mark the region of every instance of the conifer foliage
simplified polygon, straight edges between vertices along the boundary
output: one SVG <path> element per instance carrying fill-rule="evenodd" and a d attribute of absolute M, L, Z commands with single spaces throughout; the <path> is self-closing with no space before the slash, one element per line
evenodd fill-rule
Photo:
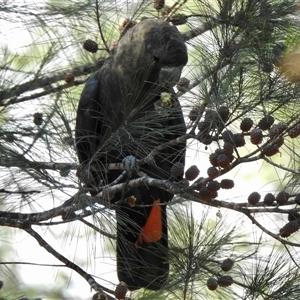
<path fill-rule="evenodd" d="M 17 245 L 18 252 L 25 256 L 28 239 L 36 242 L 32 247 L 49 253 L 51 259 L 44 262 L 45 271 L 63 266 L 78 274 L 80 282 L 93 290 L 93 295 L 86 289 L 85 299 L 299 299 L 300 196 L 299 184 L 300 110 L 300 47 L 299 25 L 300 4 L 291 0 L 228 0 L 112 1 L 98 0 L 76 1 L 8 1 L 0 5 L 1 38 L 0 89 L 0 218 L 1 242 L 0 290 L 2 299 L 11 299 L 12 286 L 16 299 L 21 297 L 61 299 L 70 292 L 66 286 L 42 291 L 35 285 L 33 294 L 26 287 L 26 278 L 20 279 L 24 287 L 9 280 L 19 271 L 14 266 L 19 260 L 12 250 Z M 125 148 L 140 153 L 130 169 L 125 162 L 115 163 L 102 159 L 97 168 L 104 174 L 117 169 L 120 175 L 113 182 L 97 181 L 97 188 L 93 184 L 93 169 L 79 165 L 75 144 L 75 120 L 78 103 L 84 84 L 117 53 L 119 41 L 145 18 L 156 18 L 177 27 L 187 47 L 188 61 L 179 80 L 177 73 L 166 67 L 156 82 L 157 88 L 144 95 L 143 107 L 163 82 L 174 88 L 175 94 L 164 92 L 155 104 L 155 112 L 140 116 L 133 105 L 122 105 L 123 112 L 116 112 L 112 119 L 125 111 L 129 119 L 115 127 L 95 154 L 102 158 L 117 144 L 119 153 Z M 141 289 L 130 293 L 126 283 L 106 276 L 106 256 L 111 258 L 112 273 L 116 273 L 115 258 L 116 228 L 115 211 L 125 203 L 130 207 L 137 207 L 139 199 L 134 196 L 115 199 L 119 195 L 142 186 L 156 187 L 176 196 L 166 204 L 168 213 L 168 236 L 170 269 L 168 278 L 159 291 Z M 177 131 L 174 140 L 162 123 L 170 115 L 175 98 L 179 100 L 186 124 L 186 132 Z M 160 178 L 144 171 L 143 166 L 153 164 L 159 159 L 171 165 L 169 173 Z M 182 143 L 187 144 L 185 165 L 174 156 L 158 157 L 166 149 L 176 149 Z M 139 92 L 139 82 L 132 76 L 132 88 Z M 37 263 L 30 257 L 23 267 Z M 153 65 L 159 64 L 158 55 L 153 55 Z M 117 220 L 127 222 L 126 212 Z M 143 132 L 139 140 L 134 139 L 137 132 Z M 135 172 L 134 180 L 128 177 L 129 172 Z M 139 79 L 148 78 L 149 73 L 140 75 Z M 128 66 L 133 53 L 128 53 Z M 74 292 L 73 298 L 83 298 Z M 156 135 L 162 143 L 153 140 Z M 68 282 L 75 280 L 71 275 Z"/>

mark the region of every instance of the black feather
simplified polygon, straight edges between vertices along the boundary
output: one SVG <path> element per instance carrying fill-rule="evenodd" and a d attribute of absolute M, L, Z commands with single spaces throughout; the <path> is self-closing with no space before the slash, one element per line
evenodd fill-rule
<path fill-rule="evenodd" d="M 120 39 L 116 48 L 106 62 L 88 81 L 82 93 L 78 108 L 76 124 L 76 143 L 79 160 L 91 175 L 91 180 L 86 180 L 87 185 L 98 188 L 112 182 L 120 175 L 120 171 L 114 171 L 104 172 L 104 167 L 110 163 L 121 162 L 125 156 L 132 155 L 137 158 L 142 158 L 149 154 L 154 148 L 185 133 L 185 125 L 180 105 L 173 89 L 174 85 L 179 78 L 183 67 L 187 62 L 187 50 L 183 38 L 176 28 L 161 20 L 146 19 L 127 31 L 125 35 Z M 167 279 L 169 267 L 168 258 L 167 223 L 165 204 L 174 196 L 158 187 L 150 187 L 145 185 L 115 195 L 114 202 L 132 196 L 136 197 L 136 205 L 132 207 L 125 203 L 117 204 L 116 214 L 117 220 L 117 268 L 119 280 L 126 282 L 131 290 L 143 287 L 156 290 L 161 288 Z M 171 166 L 178 161 L 184 163 L 185 147 L 184 143 L 162 150 L 151 164 L 141 165 L 141 170 L 152 177 L 162 179 L 169 179 Z M 148 243 L 144 241 L 138 244 L 136 243 L 142 228 L 145 224 L 152 209 L 151 204 L 159 198 L 162 210 L 163 234 L 161 239 L 155 242 Z M 163 92 L 170 94 L 170 101 L 166 103 L 160 98 Z M 132 173 L 132 178 L 138 175 Z"/>

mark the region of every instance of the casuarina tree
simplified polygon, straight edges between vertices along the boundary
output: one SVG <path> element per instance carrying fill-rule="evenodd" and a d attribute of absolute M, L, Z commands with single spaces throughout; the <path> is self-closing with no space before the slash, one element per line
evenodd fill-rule
<path fill-rule="evenodd" d="M 95 299 L 299 299 L 299 264 L 300 195 L 299 186 L 299 138 L 300 132 L 299 5 L 296 1 L 278 0 L 250 0 L 114 1 L 33 1 L 7 1 L 0 5 L 1 38 L 0 135 L 0 155 L 1 174 L 0 201 L 1 249 L 0 286 L 1 298 L 8 299 L 25 297 Z M 36 273 L 47 275 L 50 269 L 59 269 L 58 280 L 44 279 L 48 289 L 30 285 Z M 50 254 L 50 259 L 40 262 L 38 252 Z"/>

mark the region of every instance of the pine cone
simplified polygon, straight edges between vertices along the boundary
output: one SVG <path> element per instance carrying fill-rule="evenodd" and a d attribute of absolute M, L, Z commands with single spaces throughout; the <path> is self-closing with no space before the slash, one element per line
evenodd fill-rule
<path fill-rule="evenodd" d="M 267 130 L 272 126 L 274 122 L 274 118 L 270 115 L 267 115 L 261 119 L 258 124 L 258 127 L 262 130 Z"/>
<path fill-rule="evenodd" d="M 261 195 L 257 192 L 252 192 L 248 197 L 248 203 L 252 205 L 256 205 L 259 201 L 261 197 Z"/>
<path fill-rule="evenodd" d="M 288 130 L 288 134 L 291 138 L 295 138 L 299 136 L 300 134 L 300 123 L 299 123 L 293 127 L 292 128 Z"/>
<path fill-rule="evenodd" d="M 43 113 L 34 113 L 33 118 L 33 122 L 34 124 L 39 126 L 42 125 L 43 121 Z"/>
<path fill-rule="evenodd" d="M 223 122 L 226 123 L 228 121 L 230 112 L 227 106 L 221 106 L 220 108 L 219 106 L 218 113 Z"/>
<path fill-rule="evenodd" d="M 272 125 L 272 126 L 269 130 L 269 136 L 271 139 L 275 139 L 277 137 L 288 128 L 287 124 L 284 122 L 280 122 L 277 124 Z"/>
<path fill-rule="evenodd" d="M 171 168 L 170 172 L 173 177 L 178 177 L 182 175 L 184 171 L 184 165 L 180 162 L 175 162 Z"/>
<path fill-rule="evenodd" d="M 206 120 L 204 121 L 199 122 L 198 127 L 199 131 L 202 133 L 209 133 L 210 129 L 211 131 L 212 123 L 209 121 Z"/>
<path fill-rule="evenodd" d="M 284 225 L 284 227 L 279 230 L 279 232 L 280 236 L 284 238 L 288 237 L 293 233 L 299 230 L 300 228 L 299 221 L 297 220 L 293 220 L 295 221 L 288 222 L 288 223 Z"/>
<path fill-rule="evenodd" d="M 232 285 L 233 281 L 232 277 L 227 275 L 222 275 L 224 276 L 220 276 L 218 279 L 218 282 L 219 286 L 223 287 L 227 287 L 231 285 Z"/>
<path fill-rule="evenodd" d="M 265 205 L 272 205 L 275 200 L 275 196 L 271 193 L 267 193 L 265 196 L 263 201 Z"/>
<path fill-rule="evenodd" d="M 227 130 L 223 132 L 222 135 L 224 142 L 224 143 L 227 142 L 233 144 L 234 142 L 234 134 L 231 132 L 233 131 Z"/>
<path fill-rule="evenodd" d="M 197 118 L 199 113 L 199 108 L 197 107 L 193 107 L 189 113 L 189 114 L 188 116 L 191 121 L 196 121 Z"/>
<path fill-rule="evenodd" d="M 217 289 L 218 285 L 218 281 L 214 278 L 209 278 L 207 281 L 207 285 L 208 289 L 213 291 Z"/>
<path fill-rule="evenodd" d="M 219 154 L 217 158 L 217 162 L 218 166 L 222 167 L 220 168 L 225 168 L 229 167 L 232 160 L 230 157 L 225 154 Z"/>
<path fill-rule="evenodd" d="M 211 191 L 206 187 L 204 187 L 200 189 L 199 194 L 199 198 L 200 198 L 204 200 L 209 200 L 213 197 L 211 197 Z"/>
<path fill-rule="evenodd" d="M 234 151 L 234 147 L 232 143 L 226 142 L 225 142 L 223 146 L 223 153 L 230 157 L 231 157 Z"/>
<path fill-rule="evenodd" d="M 282 191 L 278 193 L 275 199 L 277 200 L 275 201 L 279 204 L 277 205 L 282 205 L 286 204 L 290 196 L 290 194 L 284 191 Z"/>
<path fill-rule="evenodd" d="M 215 191 L 210 190 L 210 199 L 214 199 L 218 197 L 218 193 L 219 192 Z"/>
<path fill-rule="evenodd" d="M 245 144 L 246 143 L 243 135 L 239 133 L 235 134 L 233 136 L 233 142 L 236 147 L 243 147 Z"/>
<path fill-rule="evenodd" d="M 75 77 L 76 76 L 72 73 L 67 73 L 64 78 L 65 82 L 68 83 L 72 83 L 74 81 Z"/>
<path fill-rule="evenodd" d="M 184 77 L 181 77 L 176 85 L 177 89 L 182 92 L 186 92 L 188 90 L 190 82 L 190 80 Z"/>
<path fill-rule="evenodd" d="M 262 152 L 265 156 L 269 157 L 274 155 L 278 153 L 279 151 L 279 147 L 275 144 L 273 143 L 271 143 L 267 145 L 263 148 Z"/>
<path fill-rule="evenodd" d="M 248 132 L 251 128 L 253 125 L 253 120 L 250 118 L 244 118 L 241 123 L 240 125 L 240 129 L 244 132 Z"/>
<path fill-rule="evenodd" d="M 218 191 L 221 187 L 220 188 L 220 183 L 218 181 L 214 180 L 213 180 L 209 182 L 208 181 L 207 188 L 211 191 Z"/>
<path fill-rule="evenodd" d="M 94 53 L 96 53 L 98 50 L 98 45 L 95 41 L 88 39 L 83 43 L 83 48 L 89 52 Z"/>
<path fill-rule="evenodd" d="M 234 261 L 232 259 L 228 258 L 224 260 L 221 264 L 221 269 L 226 272 L 227 272 L 232 269 L 233 265 L 234 265 Z"/>
<path fill-rule="evenodd" d="M 215 153 L 211 153 L 209 156 L 209 160 L 212 166 L 217 167 L 218 165 L 218 160 L 217 162 L 218 154 L 219 153 L 213 152 Z"/>
<path fill-rule="evenodd" d="M 232 189 L 234 186 L 234 181 L 229 179 L 222 179 L 220 183 L 220 187 L 223 189 Z"/>
<path fill-rule="evenodd" d="M 210 167 L 207 169 L 207 173 L 210 178 L 213 179 L 219 176 L 220 174 L 219 170 L 215 167 Z"/>
<path fill-rule="evenodd" d="M 128 289 L 126 283 L 121 281 L 116 287 L 115 290 L 115 298 L 118 299 L 125 299 L 125 295 L 126 295 Z"/>
<path fill-rule="evenodd" d="M 195 180 L 198 176 L 200 172 L 200 171 L 196 165 L 194 165 L 190 167 L 186 170 L 185 174 L 185 178 L 190 181 L 191 181 Z"/>
<path fill-rule="evenodd" d="M 252 144 L 257 145 L 261 142 L 263 138 L 263 134 L 261 129 L 257 128 L 255 129 L 253 129 L 250 133 L 250 140 Z"/>
<path fill-rule="evenodd" d="M 296 212 L 292 212 L 288 213 L 288 221 L 293 221 L 297 220 L 300 221 L 300 214 Z"/>
<path fill-rule="evenodd" d="M 198 137 L 199 142 L 200 142 L 205 145 L 210 145 L 213 141 L 213 137 L 209 134 L 200 134 Z"/>

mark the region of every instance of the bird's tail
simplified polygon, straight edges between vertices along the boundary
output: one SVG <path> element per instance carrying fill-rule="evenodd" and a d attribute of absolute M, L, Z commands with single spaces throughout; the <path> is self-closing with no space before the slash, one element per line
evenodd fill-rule
<path fill-rule="evenodd" d="M 117 213 L 118 226 L 117 233 L 117 270 L 119 280 L 125 282 L 130 290 L 145 288 L 155 290 L 159 290 L 166 282 L 169 270 L 168 253 L 167 224 L 166 206 L 162 204 L 160 199 L 153 201 L 153 206 L 148 207 L 141 209 L 133 207 L 129 209 L 124 207 Z M 123 215 L 123 220 L 120 219 Z M 141 226 L 142 219 L 143 221 Z"/>

